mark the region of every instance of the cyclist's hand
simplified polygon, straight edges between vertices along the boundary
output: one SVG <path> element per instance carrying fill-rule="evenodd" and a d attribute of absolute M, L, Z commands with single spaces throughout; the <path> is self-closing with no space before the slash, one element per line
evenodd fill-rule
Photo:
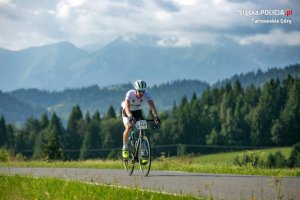
<path fill-rule="evenodd" d="M 159 123 L 160 125 L 160 120 L 158 116 L 155 116 L 154 119 L 155 127 L 158 127 Z"/>
<path fill-rule="evenodd" d="M 135 123 L 136 121 L 136 119 L 132 116 L 130 116 L 129 119 L 130 123 Z"/>

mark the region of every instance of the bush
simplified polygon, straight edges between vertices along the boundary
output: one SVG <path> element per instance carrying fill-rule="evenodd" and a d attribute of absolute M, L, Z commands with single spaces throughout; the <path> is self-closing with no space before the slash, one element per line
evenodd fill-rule
<path fill-rule="evenodd" d="M 10 157 L 10 154 L 8 150 L 4 149 L 0 149 L 0 162 L 5 162 L 9 161 Z"/>
<path fill-rule="evenodd" d="M 289 158 L 288 163 L 289 167 L 300 167 L 300 143 L 298 143 L 294 145 Z"/>
<path fill-rule="evenodd" d="M 107 159 L 117 159 L 121 156 L 120 155 L 119 151 L 114 150 L 110 151 L 110 152 L 107 157 Z"/>
<path fill-rule="evenodd" d="M 241 166 L 245 166 L 250 165 L 254 167 L 264 166 L 263 158 L 263 154 L 265 153 L 258 151 L 248 151 L 242 154 L 241 154 L 234 159 L 234 164 Z"/>
<path fill-rule="evenodd" d="M 26 159 L 27 161 L 26 156 L 22 155 L 24 154 L 18 153 L 15 155 L 15 160 L 18 161 L 26 161 Z"/>
<path fill-rule="evenodd" d="M 271 153 L 269 154 L 266 162 L 265 165 L 268 167 L 282 168 L 287 167 L 287 161 L 280 151 L 277 151 L 274 155 Z"/>

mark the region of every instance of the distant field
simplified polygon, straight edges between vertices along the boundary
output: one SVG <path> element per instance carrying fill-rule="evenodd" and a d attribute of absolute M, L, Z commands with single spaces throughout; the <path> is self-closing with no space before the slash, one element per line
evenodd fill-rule
<path fill-rule="evenodd" d="M 300 168 L 288 169 L 290 168 L 278 169 L 273 169 L 248 166 L 244 167 L 237 166 L 233 164 L 233 159 L 237 156 L 244 152 L 240 151 L 238 152 L 234 152 L 213 154 L 200 156 L 185 156 L 181 157 L 161 158 L 153 160 L 152 170 L 160 170 L 183 171 L 192 172 L 207 173 L 230 174 L 260 175 L 281 176 L 300 176 Z M 122 169 L 123 165 L 121 160 L 88 160 L 86 161 L 68 161 L 64 162 L 60 161 L 51 162 L 39 161 L 32 161 L 20 162 L 20 161 L 0 163 L 0 166 L 10 166 L 33 167 L 68 167 L 89 168 L 118 169 Z M 291 148 L 273 148 L 271 149 L 264 149 L 258 151 L 263 152 L 265 159 L 269 153 L 274 153 L 280 151 L 287 159 L 290 154 Z"/>

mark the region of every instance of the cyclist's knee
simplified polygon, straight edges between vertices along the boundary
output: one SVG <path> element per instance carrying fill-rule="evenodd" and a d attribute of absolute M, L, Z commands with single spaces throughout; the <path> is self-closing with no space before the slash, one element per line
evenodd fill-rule
<path fill-rule="evenodd" d="M 128 132 L 129 132 L 131 128 L 131 124 L 129 123 L 125 125 L 125 131 Z"/>

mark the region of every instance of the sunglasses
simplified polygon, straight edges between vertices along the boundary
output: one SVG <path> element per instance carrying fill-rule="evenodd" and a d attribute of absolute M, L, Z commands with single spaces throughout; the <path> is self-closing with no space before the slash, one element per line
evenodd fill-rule
<path fill-rule="evenodd" d="M 138 93 L 143 94 L 146 92 L 143 90 L 137 90 Z"/>

